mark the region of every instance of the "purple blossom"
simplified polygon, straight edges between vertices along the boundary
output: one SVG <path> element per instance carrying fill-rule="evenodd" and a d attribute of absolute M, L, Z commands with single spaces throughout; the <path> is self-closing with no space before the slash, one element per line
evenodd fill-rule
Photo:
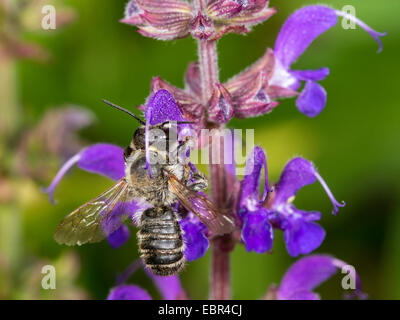
<path fill-rule="evenodd" d="M 373 30 L 360 20 L 353 16 L 323 5 L 314 5 L 312 6 L 307 6 L 298 10 L 290 16 L 284 24 L 276 40 L 274 49 L 275 67 L 273 75 L 270 81 L 270 85 L 275 85 L 297 91 L 300 87 L 301 81 L 305 81 L 306 85 L 297 99 L 296 104 L 300 112 L 310 117 L 315 117 L 322 111 L 325 106 L 327 98 L 327 94 L 324 88 L 316 82 L 323 80 L 329 75 L 329 68 L 322 68 L 315 70 L 292 70 L 291 66 L 305 51 L 314 40 L 320 35 L 336 25 L 339 15 L 354 22 L 370 34 L 379 43 L 379 51 L 383 50 L 380 38 L 386 35 L 386 33 L 379 33 Z"/>
<path fill-rule="evenodd" d="M 284 275 L 280 285 L 276 292 L 276 299 L 281 300 L 319 300 L 320 298 L 318 294 L 313 291 L 314 289 L 334 275 L 338 270 L 348 264 L 340 260 L 327 255 L 311 255 L 313 256 L 304 257 L 300 259 L 291 266 Z M 361 281 L 356 273 L 354 278 L 355 285 L 354 296 L 364 300 L 366 296 L 361 289 Z"/>
<path fill-rule="evenodd" d="M 122 225 L 120 228 L 110 234 L 107 238 L 108 241 L 112 248 L 116 249 L 120 247 L 122 245 L 127 242 L 130 236 L 130 232 L 128 227 L 126 225 Z"/>
<path fill-rule="evenodd" d="M 207 237 L 207 228 L 193 213 L 189 212 L 187 216 L 179 222 L 181 226 L 184 236 L 184 241 L 185 245 L 184 254 L 186 261 L 193 261 L 198 259 L 202 257 L 207 251 L 209 247 L 209 241 Z"/>
<path fill-rule="evenodd" d="M 54 192 L 58 184 L 62 178 L 75 164 L 80 168 L 86 171 L 103 175 L 114 180 L 118 180 L 125 175 L 124 168 L 123 149 L 114 145 L 103 143 L 99 143 L 83 149 L 77 154 L 72 157 L 67 161 L 65 163 L 59 171 L 48 188 L 44 190 L 49 196 L 50 203 L 54 203 Z"/>
<path fill-rule="evenodd" d="M 271 225 L 268 220 L 268 210 L 262 206 L 269 190 L 267 174 L 267 167 L 265 154 L 261 148 L 255 147 L 246 162 L 245 175 L 242 181 L 238 212 L 242 222 L 242 239 L 247 250 L 250 251 L 254 250 L 255 252 L 260 253 L 266 252 L 272 250 L 273 240 L 273 230 Z M 265 182 L 263 194 L 261 198 L 258 193 L 261 173 L 263 166 L 264 168 L 264 172 Z"/>
<path fill-rule="evenodd" d="M 137 260 L 131 264 L 121 277 L 117 281 L 117 285 L 112 288 L 106 300 L 152 300 L 151 296 L 145 290 L 138 286 L 129 284 L 125 284 L 126 280 L 133 275 L 141 265 L 140 261 Z M 160 293 L 163 300 L 177 300 L 186 298 L 186 294 L 182 287 L 178 276 L 174 275 L 165 277 L 155 275 L 147 269 L 144 269 L 145 273 L 152 281 Z"/>
<path fill-rule="evenodd" d="M 48 188 L 44 190 L 49 196 L 50 201 L 54 204 L 53 195 L 55 190 L 62 178 L 75 164 L 80 168 L 86 171 L 99 174 L 114 180 L 118 180 L 125 176 L 125 166 L 123 154 L 123 149 L 117 146 L 104 143 L 100 143 L 85 148 L 66 162 L 59 171 Z M 134 222 L 135 215 L 140 213 L 151 206 L 140 198 L 135 201 L 121 204 L 117 204 L 107 218 L 102 223 L 103 232 L 107 235 L 107 239 L 113 248 L 117 248 L 124 244 L 129 238 L 130 234 L 129 230 L 121 221 L 122 216 L 129 216 L 129 219 Z M 148 132 L 150 125 L 154 125 L 167 121 L 185 121 L 171 94 L 166 90 L 161 90 L 150 97 L 145 114 L 146 122 L 146 145 L 148 145 Z M 182 227 L 185 232 L 183 237 L 186 247 L 184 254 L 188 261 L 192 261 L 203 256 L 208 247 L 208 240 L 206 236 L 206 230 L 203 224 L 194 218 L 188 218 L 194 215 L 190 215 L 180 221 Z M 179 130 L 184 130 L 189 124 L 181 124 Z"/>
<path fill-rule="evenodd" d="M 326 191 L 334 206 L 333 214 L 337 214 L 338 208 L 344 206 L 344 203 L 338 203 L 325 182 L 316 170 L 313 164 L 307 160 L 299 157 L 292 159 L 285 167 L 279 180 L 274 189 L 270 189 L 268 184 L 266 158 L 264 151 L 259 147 L 255 147 L 246 164 L 246 172 L 241 184 L 241 193 L 238 211 L 242 224 L 242 239 L 248 251 L 253 250 L 258 253 L 266 252 L 272 249 L 273 239 L 273 228 L 284 230 L 284 238 L 288 252 L 292 257 L 301 254 L 307 254 L 319 247 L 325 236 L 325 232 L 321 226 L 314 222 L 320 220 L 321 214 L 316 211 L 305 211 L 297 209 L 292 203 L 297 192 L 304 186 L 313 183 L 318 180 Z M 263 196 L 259 196 L 258 192 L 262 167 L 265 171 L 265 184 Z"/>

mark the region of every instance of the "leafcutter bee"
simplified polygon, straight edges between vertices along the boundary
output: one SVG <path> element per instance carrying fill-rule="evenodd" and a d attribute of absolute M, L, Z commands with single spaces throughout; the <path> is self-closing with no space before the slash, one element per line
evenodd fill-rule
<path fill-rule="evenodd" d="M 151 159 L 150 171 L 146 160 L 145 123 L 135 115 L 124 109 L 111 103 L 103 101 L 110 105 L 129 114 L 140 122 L 141 126 L 135 131 L 131 144 L 124 150 L 125 168 L 125 176 L 112 187 L 96 198 L 86 203 L 65 217 L 56 230 L 54 237 L 59 244 L 76 245 L 99 242 L 119 228 L 130 215 L 129 206 L 134 201 L 142 200 L 149 205 L 145 210 L 136 214 L 134 219 L 139 227 L 138 238 L 140 255 L 144 263 L 153 273 L 163 276 L 173 275 L 181 271 L 185 264 L 183 235 L 179 222 L 179 216 L 173 205 L 178 202 L 188 210 L 197 215 L 213 235 L 218 235 L 231 232 L 234 228 L 234 220 L 227 214 L 223 213 L 216 208 L 211 201 L 197 192 L 208 187 L 208 183 L 203 174 L 194 171 L 188 164 L 188 160 L 171 162 L 170 156 L 175 150 L 177 155 L 186 154 L 188 146 L 187 139 L 170 143 L 169 138 L 175 129 L 170 120 L 150 127 L 151 132 L 159 132 L 160 134 L 149 137 L 151 144 L 148 151 Z"/>

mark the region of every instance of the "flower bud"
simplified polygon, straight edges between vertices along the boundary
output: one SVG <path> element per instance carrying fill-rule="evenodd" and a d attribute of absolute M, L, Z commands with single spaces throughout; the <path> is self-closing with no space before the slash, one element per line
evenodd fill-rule
<path fill-rule="evenodd" d="M 185 37 L 189 34 L 189 23 L 192 18 L 191 9 L 190 5 L 186 2 L 182 0 L 167 0 L 163 1 L 157 0 L 132 0 L 128 2 L 125 11 L 125 17 L 120 21 L 124 23 L 136 26 L 139 28 L 139 33 L 145 36 L 155 38 L 162 40 L 167 40 Z"/>
<path fill-rule="evenodd" d="M 222 84 L 219 83 L 215 85 L 213 94 L 210 100 L 208 111 L 208 119 L 213 122 L 218 123 L 226 123 L 232 118 L 233 114 L 233 109 L 230 94 Z"/>

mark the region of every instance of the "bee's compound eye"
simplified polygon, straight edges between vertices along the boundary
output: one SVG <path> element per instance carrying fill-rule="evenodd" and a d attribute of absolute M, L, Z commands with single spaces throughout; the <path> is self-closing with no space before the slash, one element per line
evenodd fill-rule
<path fill-rule="evenodd" d="M 133 142 L 136 148 L 139 149 L 144 149 L 145 147 L 145 129 L 143 128 L 138 128 L 135 132 L 133 138 Z"/>
<path fill-rule="evenodd" d="M 133 149 L 129 146 L 125 148 L 124 151 L 124 159 L 126 159 L 132 155 Z"/>

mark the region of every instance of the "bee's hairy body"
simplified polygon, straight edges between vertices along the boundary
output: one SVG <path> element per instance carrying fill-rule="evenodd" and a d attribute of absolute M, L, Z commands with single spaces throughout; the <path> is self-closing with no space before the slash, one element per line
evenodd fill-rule
<path fill-rule="evenodd" d="M 151 165 L 151 178 L 149 175 L 146 165 L 146 161 L 145 152 L 142 150 L 137 150 L 130 157 L 126 159 L 126 177 L 127 181 L 130 186 L 131 194 L 131 198 L 139 198 L 144 200 L 155 207 L 166 205 L 170 205 L 177 201 L 177 197 L 169 190 L 168 181 L 169 180 L 167 172 L 173 173 L 176 177 L 182 181 L 186 181 L 188 178 L 188 172 L 185 172 L 185 166 L 181 164 L 169 165 L 162 164 L 162 159 L 156 152 L 152 152 L 153 157 L 159 157 L 160 163 L 155 163 Z"/>
<path fill-rule="evenodd" d="M 167 276 L 175 274 L 179 272 L 183 269 L 185 263 L 185 259 L 183 254 L 184 244 L 182 237 L 182 231 L 175 214 L 170 207 L 163 206 L 155 208 L 146 209 L 141 216 L 140 227 L 138 234 L 139 246 L 141 257 L 146 266 L 154 273 L 161 276 Z"/>
<path fill-rule="evenodd" d="M 173 172 L 178 178 L 186 183 L 188 177 L 188 173 L 183 164 L 168 165 L 162 163 L 162 156 L 155 150 L 151 156 L 159 158 L 159 161 L 151 165 L 151 173 L 152 177 L 150 179 L 146 165 L 146 159 L 144 150 L 134 150 L 126 159 L 126 177 L 127 181 L 130 186 L 132 196 L 143 199 L 153 206 L 147 209 L 137 217 L 135 218 L 139 226 L 139 230 L 137 234 L 140 255 L 145 265 L 154 273 L 161 276 L 169 276 L 180 272 L 183 268 L 185 264 L 185 259 L 183 253 L 184 249 L 184 245 L 181 228 L 176 214 L 171 205 L 177 201 L 177 197 L 170 190 L 168 186 L 168 176 L 164 172 Z"/>

